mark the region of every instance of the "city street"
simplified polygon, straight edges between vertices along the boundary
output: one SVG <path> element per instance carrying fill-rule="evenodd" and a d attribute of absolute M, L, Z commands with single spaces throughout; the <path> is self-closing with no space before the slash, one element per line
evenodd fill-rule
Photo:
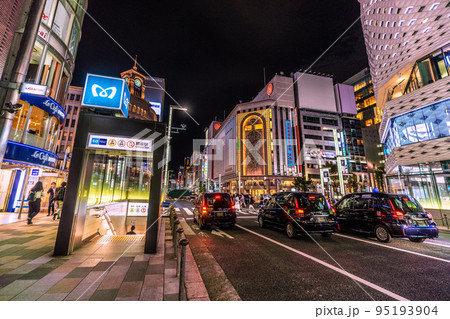
<path fill-rule="evenodd" d="M 389 244 L 380 243 L 375 238 L 362 236 L 351 233 L 338 233 L 327 239 L 317 234 L 310 238 L 303 236 L 294 240 L 287 238 L 283 231 L 267 228 L 261 229 L 257 222 L 257 212 L 245 210 L 239 214 L 236 228 L 209 228 L 200 231 L 193 219 L 193 205 L 187 201 L 176 201 L 175 209 L 179 216 L 184 218 L 194 232 L 190 235 L 186 232 L 188 238 L 201 274 L 212 300 L 214 300 L 215 291 L 221 289 L 221 283 L 207 278 L 213 278 L 209 272 L 215 268 L 202 260 L 215 260 L 218 264 L 239 296 L 243 300 L 360 300 L 448 300 L 450 297 L 448 272 L 450 271 L 450 234 L 442 232 L 437 240 L 427 240 L 423 243 L 413 243 L 407 240 L 396 238 Z M 213 258 L 208 259 L 200 258 L 195 247 L 196 240 L 201 241 Z"/>

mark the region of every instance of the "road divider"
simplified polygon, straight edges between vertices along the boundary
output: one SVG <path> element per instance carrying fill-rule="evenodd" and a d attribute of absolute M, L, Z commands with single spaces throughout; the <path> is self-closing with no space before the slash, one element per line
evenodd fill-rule
<path fill-rule="evenodd" d="M 284 248 L 304 257 L 310 260 L 320 264 L 326 267 L 352 279 L 353 280 L 373 289 L 386 295 L 396 300 L 401 301 L 409 301 L 409 300 L 397 294 L 379 286 L 361 278 L 346 271 L 342 269 L 330 264 L 310 255 L 286 245 L 276 241 L 270 238 L 248 229 L 239 225 L 235 225 L 238 227 L 248 232 L 266 240 Z"/>

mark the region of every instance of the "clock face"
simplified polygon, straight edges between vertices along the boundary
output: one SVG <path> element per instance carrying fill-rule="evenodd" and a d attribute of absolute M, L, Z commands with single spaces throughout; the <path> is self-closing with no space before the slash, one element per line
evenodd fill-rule
<path fill-rule="evenodd" d="M 135 86 L 137 87 L 141 87 L 142 83 L 140 79 L 138 78 L 136 78 L 135 81 Z"/>

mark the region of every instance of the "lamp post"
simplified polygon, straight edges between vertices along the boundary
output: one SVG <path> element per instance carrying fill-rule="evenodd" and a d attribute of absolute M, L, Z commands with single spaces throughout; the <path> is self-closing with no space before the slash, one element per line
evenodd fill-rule
<path fill-rule="evenodd" d="M 168 183 L 168 171 L 169 173 L 168 166 L 169 162 L 170 146 L 171 133 L 172 119 L 172 110 L 174 109 L 178 110 L 187 111 L 187 108 L 181 107 L 182 106 L 171 105 L 170 108 L 169 113 L 168 130 L 168 134 L 166 142 L 165 166 L 164 175 L 164 186 L 163 184 L 164 190 L 164 199 L 165 201 L 167 197 Z"/>
<path fill-rule="evenodd" d="M 340 192 L 343 197 L 345 195 L 345 191 L 343 178 L 342 169 L 341 158 L 341 154 L 337 137 L 337 129 L 333 128 L 322 127 L 324 131 L 331 131 L 333 132 L 333 136 L 335 147 L 335 151 L 336 155 L 338 172 L 340 187 Z"/>

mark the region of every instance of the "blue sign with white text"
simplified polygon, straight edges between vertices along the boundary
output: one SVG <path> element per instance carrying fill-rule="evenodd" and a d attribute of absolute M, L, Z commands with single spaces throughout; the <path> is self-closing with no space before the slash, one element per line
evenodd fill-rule
<path fill-rule="evenodd" d="M 127 117 L 130 97 L 130 93 L 125 81 L 120 78 L 109 77 L 91 74 L 87 74 L 82 101 L 82 105 L 106 109 L 121 111 L 124 116 Z"/>
<path fill-rule="evenodd" d="M 56 118 L 59 122 L 63 122 L 66 116 L 66 113 L 63 108 L 56 101 L 49 97 L 30 94 L 26 93 L 22 93 L 20 96 L 20 99 L 29 103 L 32 105 L 37 107 L 45 111 Z"/>
<path fill-rule="evenodd" d="M 293 136 L 292 132 L 292 128 L 291 121 L 285 121 L 286 142 L 287 148 L 287 163 L 289 167 L 295 166 L 294 165 L 294 160 L 293 143 L 292 136 Z"/>
<path fill-rule="evenodd" d="M 21 163 L 28 164 L 32 164 L 50 167 L 56 167 L 58 156 L 48 151 L 32 146 L 11 141 L 8 141 L 4 159 L 5 162 Z"/>

